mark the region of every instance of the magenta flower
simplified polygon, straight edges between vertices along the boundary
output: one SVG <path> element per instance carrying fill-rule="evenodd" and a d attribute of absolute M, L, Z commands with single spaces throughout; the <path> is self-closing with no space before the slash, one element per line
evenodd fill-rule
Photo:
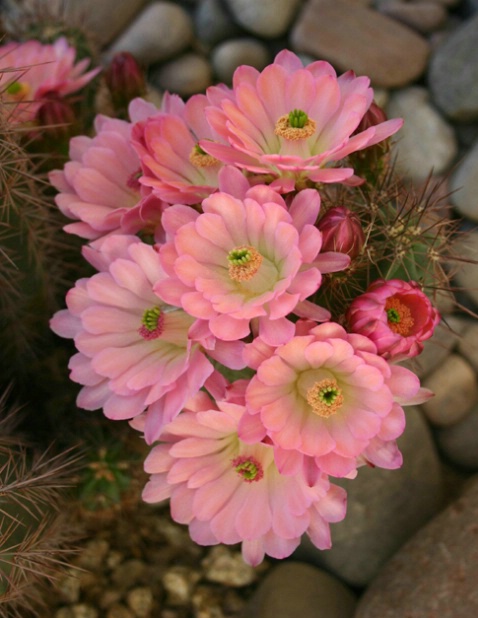
<path fill-rule="evenodd" d="M 176 307 L 166 306 L 153 292 L 153 285 L 164 276 L 156 250 L 134 238 L 115 235 L 104 240 L 98 254 L 89 249 L 87 255 L 91 254 L 95 263 L 104 266 L 105 270 L 87 279 L 80 279 L 67 295 L 67 309 L 56 313 L 51 322 L 52 330 L 61 336 L 74 339 L 78 352 L 70 361 L 71 379 L 83 385 L 78 397 L 78 406 L 90 410 L 102 408 L 107 417 L 115 420 L 132 419 L 147 410 L 144 428 L 146 441 L 150 443 L 157 439 L 163 425 L 180 412 L 186 400 L 199 390 L 214 369 L 203 353 L 202 342 L 192 340 L 188 334 L 195 319 Z M 214 342 L 208 342 L 209 347 L 214 348 Z"/>
<path fill-rule="evenodd" d="M 205 119 L 204 109 L 208 103 L 205 95 L 194 95 L 185 104 L 177 96 L 169 95 L 163 104 L 160 112 L 149 119 L 136 125 L 133 132 L 134 145 L 142 162 L 143 172 L 140 182 L 146 187 L 150 187 L 154 194 L 168 203 L 196 204 L 218 189 L 218 173 L 222 166 L 221 162 L 205 152 L 199 145 L 199 140 L 204 139 L 209 140 L 218 138 Z"/>
<path fill-rule="evenodd" d="M 289 192 L 298 186 L 302 187 L 307 180 L 314 182 L 343 182 L 351 179 L 354 170 L 341 163 L 348 155 L 382 141 L 400 129 L 403 120 L 395 119 L 374 125 L 359 133 L 354 133 L 373 101 L 373 92 L 366 77 L 357 77 L 350 71 L 338 77 L 331 65 L 323 61 L 314 62 L 305 67 L 297 56 L 284 49 L 276 57 L 274 63 L 260 72 L 248 66 L 239 66 L 234 75 L 233 90 L 225 93 L 224 88 L 210 87 L 206 93 L 212 105 L 206 109 L 207 118 L 211 126 L 220 137 L 220 141 L 200 141 L 200 146 L 211 155 L 226 163 L 235 165 L 254 174 L 271 174 L 274 179 L 272 186 L 283 192 Z"/>
<path fill-rule="evenodd" d="M 328 319 L 328 312 L 310 303 L 306 304 L 305 299 L 317 290 L 321 282 L 321 271 L 339 270 L 348 265 L 349 257 L 335 253 L 319 255 L 321 244 L 321 234 L 314 225 L 320 206 L 320 199 L 317 191 L 307 190 L 300 193 L 294 198 L 289 210 L 280 195 L 264 185 L 259 185 L 246 191 L 246 197 L 242 200 L 223 192 L 215 193 L 203 201 L 203 214 L 184 206 L 173 206 L 166 210 L 163 217 L 163 225 L 170 240 L 160 249 L 162 262 L 169 279 L 158 283 L 155 290 L 165 302 L 181 307 L 191 315 L 207 321 L 214 336 L 225 341 L 239 340 L 249 334 L 251 320 L 257 325 L 259 333 L 269 344 L 276 345 L 289 339 L 295 326 L 285 317 L 291 312 L 313 311 L 317 320 Z"/>
<path fill-rule="evenodd" d="M 90 62 L 87 58 L 75 63 L 76 50 L 70 46 L 65 38 L 61 37 L 55 43 L 47 45 L 35 40 L 30 40 L 23 43 L 10 42 L 0 47 L 0 71 L 4 71 L 4 82 L 1 96 L 4 102 L 12 104 L 11 119 L 16 122 L 22 122 L 34 120 L 36 114 L 45 99 L 52 96 L 58 98 L 64 97 L 82 88 L 102 70 L 98 68 L 85 72 Z"/>
<path fill-rule="evenodd" d="M 201 395 L 199 402 L 192 402 L 195 411 L 185 411 L 164 429 L 161 444 L 155 446 L 145 462 L 145 470 L 152 475 L 143 492 L 145 502 L 159 502 L 170 497 L 171 514 L 175 521 L 188 525 L 192 539 L 201 545 L 242 543 L 243 560 L 253 565 L 259 564 L 266 554 L 280 559 L 291 554 L 298 546 L 302 534 L 307 533 L 315 545 L 323 550 L 331 546 L 329 523 L 339 521 L 345 516 L 346 497 L 343 489 L 330 484 L 326 476 L 320 472 L 309 457 L 294 476 L 282 476 L 274 462 L 273 447 L 266 442 L 247 444 L 238 437 L 237 429 L 245 407 L 236 403 L 218 402 L 218 410 Z"/>
<path fill-rule="evenodd" d="M 335 476 L 354 476 L 358 464 L 376 459 L 373 453 L 401 434 L 406 423 L 400 405 L 426 400 L 428 393 L 421 391 L 418 379 L 411 371 L 390 365 L 377 354 L 374 344 L 367 338 L 356 334 L 348 335 L 342 327 L 334 323 L 325 323 L 314 328 L 306 335 L 293 337 L 288 343 L 275 349 L 274 353 L 259 364 L 256 375 L 252 379 L 246 393 L 246 401 L 249 414 L 259 414 L 266 431 L 276 448 L 276 458 L 281 471 L 291 473 L 301 461 L 301 454 L 315 458 L 316 464 L 326 473 Z M 396 467 L 401 461 L 389 462 L 388 467 Z"/>
<path fill-rule="evenodd" d="M 66 163 L 63 170 L 55 170 L 49 173 L 49 181 L 59 192 L 55 199 L 57 205 L 65 216 L 78 221 L 64 227 L 65 231 L 90 240 L 112 232 L 121 231 L 123 217 L 130 216 L 134 221 L 134 226 L 130 222 L 124 231 L 129 232 L 150 227 L 151 213 L 148 220 L 141 219 L 141 209 L 145 201 L 150 205 L 154 201 L 155 218 L 159 219 L 164 207 L 157 198 L 152 199 L 141 194 L 139 179 L 141 172 L 139 158 L 131 144 L 132 123 L 99 115 L 95 119 L 95 137 L 79 136 L 70 139 L 70 161 Z M 134 122 L 152 113 L 151 105 L 137 100 L 130 106 L 130 113 Z M 130 215 L 135 206 L 135 215 Z"/>
<path fill-rule="evenodd" d="M 353 300 L 347 315 L 347 319 L 350 330 L 361 334 L 372 340 L 377 347 L 378 353 L 387 359 L 394 362 L 417 356 L 423 350 L 423 342 L 431 337 L 440 319 L 439 313 L 432 305 L 429 299 L 419 288 L 419 284 L 413 281 L 407 282 L 397 279 L 387 281 L 379 280 L 372 283 L 364 294 Z"/>

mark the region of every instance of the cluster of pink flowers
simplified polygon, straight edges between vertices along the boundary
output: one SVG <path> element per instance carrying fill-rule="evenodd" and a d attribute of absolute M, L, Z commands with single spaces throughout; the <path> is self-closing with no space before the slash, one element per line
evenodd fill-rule
<path fill-rule="evenodd" d="M 360 131 L 374 97 L 367 78 L 349 72 L 338 77 L 328 62 L 315 62 L 305 67 L 292 52 L 282 51 L 263 72 L 244 66 L 236 70 L 232 88 L 216 86 L 185 101 L 166 93 L 160 110 L 138 98 L 130 104 L 130 122 L 98 116 L 93 137 L 76 137 L 71 141 L 70 162 L 50 175 L 59 209 L 73 222 L 64 229 L 88 240 L 82 252 L 98 273 L 77 283 L 67 296 L 67 308 L 54 315 L 50 326 L 60 336 L 73 339 L 78 352 L 70 361 L 71 379 L 82 385 L 77 405 L 90 410 L 101 408 L 109 419 L 127 419 L 153 446 L 144 466 L 151 477 L 142 494 L 148 503 L 170 499 L 172 518 L 189 526 L 190 534 L 199 544 L 241 543 L 244 559 L 255 566 L 266 554 L 280 559 L 291 554 L 305 532 L 320 549 L 331 547 L 329 524 L 345 518 L 346 492 L 329 481 L 333 477 L 354 477 L 362 464 L 394 469 L 403 462 L 396 441 L 406 426 L 403 406 L 422 402 L 430 396 L 413 372 L 395 363 L 418 355 L 440 317 L 416 282 L 377 280 L 353 301 L 342 325 L 332 320 L 330 312 L 312 300 L 327 273 L 345 271 L 365 240 L 358 219 L 344 208 L 333 209 L 319 225 L 321 204 L 320 183 L 361 184 L 347 156 L 392 136 L 403 123 L 398 119 L 379 122 Z"/>

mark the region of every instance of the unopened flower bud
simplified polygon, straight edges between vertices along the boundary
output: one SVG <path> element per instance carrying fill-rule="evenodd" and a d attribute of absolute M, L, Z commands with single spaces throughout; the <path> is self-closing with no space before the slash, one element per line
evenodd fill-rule
<path fill-rule="evenodd" d="M 354 133 L 359 133 L 371 127 L 382 123 L 386 121 L 387 117 L 383 109 L 373 101 L 361 121 Z"/>
<path fill-rule="evenodd" d="M 360 253 L 365 241 L 364 233 L 359 219 L 357 215 L 345 207 L 332 207 L 319 222 L 318 227 L 322 234 L 323 243 L 322 246 L 322 251 L 332 251 L 344 253 L 348 255 L 353 259 Z"/>
<path fill-rule="evenodd" d="M 70 137 L 72 133 L 72 126 L 75 121 L 75 113 L 70 103 L 63 99 L 55 97 L 51 97 L 46 99 L 37 112 L 36 117 L 37 123 L 43 128 L 48 130 L 49 137 L 55 137 L 59 139 L 66 137 Z"/>
<path fill-rule="evenodd" d="M 120 109 L 126 108 L 131 100 L 136 97 L 143 96 L 146 90 L 145 76 L 137 61 L 131 53 L 127 52 L 116 53 L 104 74 L 105 82 L 110 92 L 113 104 L 115 108 Z"/>

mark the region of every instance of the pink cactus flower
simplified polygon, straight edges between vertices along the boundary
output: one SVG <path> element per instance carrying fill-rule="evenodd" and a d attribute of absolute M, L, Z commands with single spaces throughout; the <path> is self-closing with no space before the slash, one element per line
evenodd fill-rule
<path fill-rule="evenodd" d="M 167 95 L 160 112 L 146 121 L 136 124 L 133 133 L 134 145 L 142 162 L 143 172 L 140 181 L 143 186 L 151 188 L 154 194 L 168 203 L 196 204 L 216 190 L 218 186 L 218 173 L 222 166 L 221 162 L 205 152 L 199 145 L 199 139 L 217 139 L 217 135 L 212 130 L 205 119 L 204 110 L 208 102 L 204 95 L 195 95 L 185 103 L 176 95 Z"/>
<path fill-rule="evenodd" d="M 250 415 L 258 414 L 276 449 L 276 460 L 282 473 L 293 473 L 296 465 L 301 465 L 301 454 L 315 458 L 316 464 L 326 473 L 335 476 L 355 476 L 357 466 L 374 458 L 374 452 L 403 432 L 405 420 L 400 406 L 426 400 L 429 393 L 421 390 L 418 378 L 410 371 L 402 367 L 391 366 L 377 354 L 374 344 L 368 338 L 354 334 L 348 334 L 336 323 L 325 323 L 311 329 L 308 335 L 295 336 L 286 344 L 275 349 L 274 353 L 260 364 L 246 391 L 246 402 Z M 397 458 L 386 467 L 397 467 L 402 462 Z"/>
<path fill-rule="evenodd" d="M 175 205 L 166 210 L 163 217 L 163 225 L 170 240 L 160 250 L 162 262 L 169 279 L 158 283 L 155 290 L 165 302 L 181 307 L 191 315 L 207 321 L 213 336 L 226 341 L 238 340 L 249 334 L 251 321 L 262 337 L 271 345 L 277 345 L 289 339 L 295 327 L 286 317 L 288 313 L 313 310 L 316 320 L 328 319 L 328 312 L 305 300 L 321 286 L 321 272 L 344 269 L 349 263 L 348 256 L 333 253 L 320 255 L 321 235 L 314 225 L 320 206 L 320 198 L 315 190 L 304 190 L 297 195 L 288 210 L 282 197 L 267 186 L 258 185 L 247 190 L 245 199 L 240 200 L 225 192 L 215 193 L 203 201 L 203 214 L 185 206 Z"/>
<path fill-rule="evenodd" d="M 159 437 L 162 427 L 179 413 L 187 400 L 199 390 L 214 368 L 205 356 L 203 343 L 209 347 L 214 356 L 214 342 L 193 340 L 188 333 L 195 319 L 176 307 L 166 306 L 153 291 L 154 284 L 164 276 L 156 250 L 135 238 L 113 235 L 101 242 L 98 254 L 92 249 L 86 253 L 105 269 L 88 279 L 80 279 L 67 295 L 67 310 L 60 311 L 51 319 L 51 327 L 58 335 L 74 339 L 78 352 L 70 361 L 71 379 L 83 385 L 78 397 L 78 406 L 91 411 L 102 407 L 106 417 L 117 420 L 131 419 L 146 411 L 144 427 L 145 439 L 149 444 Z M 228 360 L 226 355 L 219 360 Z"/>
<path fill-rule="evenodd" d="M 55 43 L 47 45 L 35 40 L 30 40 L 23 43 L 11 42 L 0 46 L 0 73 L 5 70 L 1 97 L 5 103 L 12 104 L 11 120 L 15 122 L 33 121 L 45 98 L 50 96 L 60 98 L 80 90 L 102 70 L 98 68 L 85 72 L 90 62 L 87 58 L 75 63 L 76 50 L 70 46 L 65 38 L 61 37 Z"/>
<path fill-rule="evenodd" d="M 378 280 L 372 283 L 365 293 L 355 299 L 351 304 L 347 317 L 350 331 L 359 333 L 371 339 L 377 347 L 378 353 L 388 360 L 396 362 L 419 355 L 423 348 L 423 342 L 431 337 L 440 319 L 439 313 L 432 305 L 429 299 L 420 289 L 419 284 L 413 281 L 407 282 L 397 279 L 392 280 Z"/>
<path fill-rule="evenodd" d="M 192 539 L 200 545 L 229 544 L 242 543 L 243 560 L 252 565 L 260 564 L 266 554 L 276 558 L 283 558 L 291 554 L 298 546 L 302 534 L 307 533 L 318 548 L 325 549 L 331 546 L 329 523 L 343 520 L 346 507 L 346 495 L 343 489 L 330 484 L 326 476 L 318 470 L 311 459 L 305 459 L 301 468 L 294 476 L 282 476 L 274 462 L 273 446 L 266 442 L 247 444 L 238 437 L 237 430 L 245 406 L 235 403 L 218 401 L 216 409 L 202 394 L 192 402 L 193 411 L 185 411 L 165 428 L 159 445 L 155 446 L 145 462 L 145 470 L 152 475 L 143 492 L 143 500 L 153 503 L 170 498 L 171 515 L 175 521 L 188 525 Z"/>
<path fill-rule="evenodd" d="M 276 57 L 274 63 L 260 72 L 250 66 L 240 66 L 234 74 L 232 91 L 225 93 L 224 88 L 212 87 L 206 92 L 211 105 L 206 111 L 209 124 L 220 137 L 219 141 L 200 140 L 200 146 L 211 155 L 226 163 L 235 165 L 252 173 L 273 175 L 272 186 L 285 193 L 307 185 L 307 181 L 315 182 L 352 182 L 353 170 L 342 163 L 348 155 L 382 141 L 398 131 L 402 124 L 402 119 L 394 119 L 374 125 L 359 133 L 354 133 L 373 101 L 373 92 L 366 77 L 357 77 L 350 71 L 338 77 L 331 65 L 323 61 L 314 62 L 305 67 L 297 56 L 288 50 L 283 50 Z"/>
<path fill-rule="evenodd" d="M 95 136 L 76 136 L 70 140 L 70 161 L 66 163 L 63 170 L 55 170 L 49 173 L 49 181 L 60 193 L 54 198 L 63 215 L 77 222 L 65 226 L 65 231 L 90 240 L 112 232 L 130 232 L 152 227 L 151 220 L 155 218 L 157 226 L 165 206 L 156 198 L 141 194 L 139 179 L 141 172 L 139 158 L 131 144 L 132 123 L 99 115 L 95 119 Z M 149 114 L 158 112 L 156 108 L 151 108 L 145 101 L 143 106 L 138 100 L 129 108 L 133 122 L 140 120 Z M 155 215 L 150 212 L 147 220 L 141 216 L 146 202 Z M 125 215 L 129 216 L 128 225 L 122 226 L 122 220 Z M 129 212 L 136 207 L 135 214 Z"/>

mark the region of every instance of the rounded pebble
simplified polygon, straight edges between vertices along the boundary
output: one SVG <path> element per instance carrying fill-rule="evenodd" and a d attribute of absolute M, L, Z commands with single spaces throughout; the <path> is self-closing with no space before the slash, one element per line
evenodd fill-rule
<path fill-rule="evenodd" d="M 114 43 L 109 51 L 109 56 L 121 51 L 127 51 L 133 54 L 139 62 L 146 64 L 152 64 L 163 61 L 174 56 L 188 47 L 193 37 L 193 20 L 183 8 L 172 2 L 153 2 L 146 7 L 133 22 Z"/>
<path fill-rule="evenodd" d="M 387 113 L 390 118 L 400 117 L 404 119 L 404 124 L 397 137 L 394 148 L 397 159 L 397 170 L 415 181 L 420 181 L 426 179 L 430 173 L 439 174 L 446 171 L 456 156 L 458 148 L 453 129 L 429 102 L 429 96 L 426 88 L 416 87 L 401 90 L 391 96 L 387 106 Z"/>
<path fill-rule="evenodd" d="M 249 65 L 261 71 L 270 61 L 269 51 L 266 46 L 259 41 L 249 38 L 229 40 L 219 45 L 212 51 L 211 58 L 212 66 L 218 80 L 227 84 L 231 84 L 234 71 L 239 65 Z"/>
<path fill-rule="evenodd" d="M 353 618 L 356 601 L 354 593 L 339 580 L 324 571 L 300 562 L 286 562 L 276 566 L 260 585 L 252 599 L 249 603 L 244 614 L 249 618 L 290 618 L 294 616 L 302 618 Z"/>
<path fill-rule="evenodd" d="M 284 34 L 289 27 L 296 12 L 302 0 L 225 0 L 237 23 L 250 32 L 265 38 L 269 38 L 278 37 Z"/>
<path fill-rule="evenodd" d="M 450 188 L 452 191 L 451 199 L 458 212 L 463 216 L 473 221 L 478 222 L 478 201 L 476 197 L 478 194 L 478 142 L 467 154 L 459 164 L 457 170 L 453 173 L 450 184 Z"/>
<path fill-rule="evenodd" d="M 157 70 L 152 73 L 151 78 L 154 85 L 161 89 L 176 93 L 183 97 L 187 97 L 194 94 L 203 92 L 208 87 L 212 84 L 212 68 L 208 61 L 203 56 L 193 53 L 188 53 L 160 66 Z"/>
<path fill-rule="evenodd" d="M 478 405 L 475 405 L 471 411 L 460 421 L 452 426 L 436 430 L 435 435 L 438 444 L 441 450 L 447 457 L 452 462 L 460 466 L 471 469 L 478 470 Z"/>
<path fill-rule="evenodd" d="M 256 575 L 254 568 L 244 562 L 240 553 L 219 545 L 213 548 L 207 557 L 202 563 L 206 579 L 209 581 L 223 584 L 235 587 L 240 587 L 248 585 L 255 581 Z"/>
<path fill-rule="evenodd" d="M 137 618 L 148 618 L 151 614 L 153 603 L 153 595 L 151 589 L 146 587 L 138 587 L 129 591 L 127 595 L 127 604 Z"/>
<path fill-rule="evenodd" d="M 332 573 L 349 585 L 363 587 L 371 582 L 387 559 L 431 517 L 437 513 L 443 504 L 443 485 L 440 464 L 429 427 L 419 409 L 406 407 L 406 431 L 397 441 L 403 456 L 403 466 L 395 470 L 361 467 L 355 480 L 335 479 L 331 481 L 347 489 L 347 513 L 345 519 L 331 526 L 332 548 L 326 551 L 320 551 L 305 537 L 295 555 L 297 559 L 314 563 Z"/>
<path fill-rule="evenodd" d="M 417 533 L 387 564 L 360 600 L 355 618 L 470 618 L 478 615 L 478 597 L 476 584 L 478 578 L 478 480 L 475 476 L 461 497 Z"/>
<path fill-rule="evenodd" d="M 478 400 L 478 387 L 476 375 L 469 363 L 457 354 L 450 354 L 436 371 L 424 380 L 423 386 L 430 389 L 435 395 L 422 405 L 426 417 L 434 426 L 449 426 L 461 420 Z"/>
<path fill-rule="evenodd" d="M 385 14 L 398 20 L 418 31 L 425 34 L 433 32 L 440 28 L 445 23 L 447 16 L 447 12 L 445 7 L 439 3 L 425 0 L 417 2 L 403 2 L 399 0 L 390 0 L 386 2 L 380 3 L 379 10 Z"/>

